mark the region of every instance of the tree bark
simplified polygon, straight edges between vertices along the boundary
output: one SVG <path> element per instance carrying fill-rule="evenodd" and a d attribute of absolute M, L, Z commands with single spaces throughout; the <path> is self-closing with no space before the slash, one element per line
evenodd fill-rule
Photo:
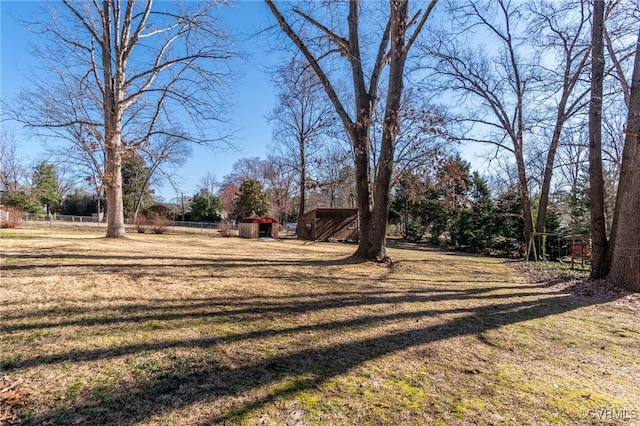
<path fill-rule="evenodd" d="M 522 11 L 512 7 L 512 3 L 505 0 L 490 3 L 496 8 L 484 11 L 481 1 L 467 1 L 459 8 L 460 18 L 468 21 L 468 30 L 477 25 L 483 27 L 496 38 L 504 51 L 500 57 L 499 62 L 491 63 L 485 56 L 480 56 L 468 49 L 456 46 L 449 40 L 443 39 L 435 51 L 429 46 L 426 51 L 435 53 L 440 60 L 433 68 L 435 72 L 453 80 L 452 87 L 443 86 L 443 90 L 458 90 L 476 97 L 486 108 L 487 117 L 492 116 L 496 118 L 473 117 L 468 120 L 472 123 L 491 126 L 504 132 L 506 137 L 498 143 L 494 136 L 470 140 L 489 143 L 512 153 L 516 164 L 518 188 L 521 199 L 524 227 L 524 239 L 527 249 L 534 231 L 530 193 L 524 154 L 525 110 L 525 96 L 528 90 L 531 72 L 521 72 L 525 66 L 520 59 L 522 55 L 518 54 L 518 37 L 511 32 L 518 26 L 513 19 L 522 16 Z M 507 71 L 504 75 L 494 70 L 502 67 Z M 534 245 L 533 258 L 537 258 Z M 506 141 L 512 143 L 510 148 Z M 504 21 L 497 24 L 500 19 Z M 450 37 L 455 40 L 455 36 Z"/>
<path fill-rule="evenodd" d="M 104 118 L 106 158 L 104 182 L 107 200 L 107 225 L 106 238 L 126 238 L 126 232 L 124 224 L 124 215 L 122 185 L 122 113 L 123 107 L 121 103 L 124 97 L 122 90 L 124 79 L 124 66 L 121 62 L 121 58 L 117 58 L 115 67 L 112 55 L 112 31 L 113 27 L 111 5 L 110 1 L 104 0 L 102 12 L 103 26 L 102 43 L 101 47 L 102 51 L 103 83 L 104 90 L 103 109 Z M 119 57 L 119 51 L 114 51 L 115 55 Z"/>
<path fill-rule="evenodd" d="M 640 31 L 636 48 L 634 69 L 632 79 L 625 143 L 615 208 L 617 219 L 614 232 L 616 236 L 610 242 L 613 246 L 611 258 L 611 270 L 608 277 L 610 281 L 619 286 L 635 292 L 640 292 Z"/>
<path fill-rule="evenodd" d="M 107 225 L 106 238 L 127 238 L 124 223 L 124 216 L 122 186 L 122 175 L 121 171 L 122 157 L 121 149 L 118 147 L 119 139 L 119 134 L 111 136 L 111 141 L 107 141 L 106 157 L 107 159 L 106 167 L 105 188 L 107 200 Z"/>
<path fill-rule="evenodd" d="M 367 223 L 360 221 L 360 227 L 361 239 L 366 233 L 366 245 L 359 247 L 353 257 L 367 259 L 374 259 L 379 262 L 389 260 L 386 251 L 386 229 L 390 199 L 390 193 L 396 137 L 399 131 L 399 112 L 403 89 L 404 67 L 406 60 L 406 51 L 404 47 L 408 8 L 408 4 L 405 0 L 397 2 L 391 2 L 391 19 L 390 36 L 391 44 L 389 64 L 390 68 L 380 153 L 380 157 L 377 166 L 374 190 L 374 206 Z"/>
<path fill-rule="evenodd" d="M 555 35 L 554 41 L 562 45 L 562 80 L 561 96 L 557 108 L 554 127 L 549 146 L 543 175 L 536 227 L 536 232 L 545 232 L 545 225 L 551 187 L 555 158 L 564 126 L 568 119 L 576 113 L 580 106 L 580 101 L 588 92 L 579 93 L 570 103 L 570 97 L 574 92 L 582 74 L 588 63 L 590 49 L 581 47 L 582 38 L 580 36 L 584 24 L 588 22 L 585 15 L 585 6 L 581 4 L 579 14 L 580 20 L 576 29 L 573 25 L 570 29 L 565 26 L 556 24 L 556 18 L 561 18 L 575 6 L 566 3 L 558 9 L 541 5 L 538 13 L 539 19 L 536 23 L 543 25 Z M 554 48 L 556 44 L 552 44 L 547 47 Z"/>
<path fill-rule="evenodd" d="M 513 142 L 518 174 L 518 179 L 522 198 L 525 239 L 525 243 L 528 245 L 531 240 L 534 230 L 533 220 L 530 196 L 526 174 L 526 167 L 523 150 L 524 142 L 524 102 L 525 86 L 522 81 L 520 75 L 520 68 L 517 61 L 510 32 L 507 32 L 507 36 L 506 40 L 512 69 L 514 74 L 514 83 L 517 100 L 516 111 L 516 133 Z M 532 245 L 534 258 L 537 260 L 537 252 L 535 244 Z M 527 248 L 527 257 L 529 253 Z"/>
<path fill-rule="evenodd" d="M 564 120 L 561 121 L 559 110 L 557 121 L 552 136 L 548 151 L 543 177 L 543 182 L 541 190 L 536 228 L 536 232 L 545 232 L 546 215 L 548 208 L 549 195 L 551 187 L 551 183 L 555 158 L 559 142 Z"/>
<path fill-rule="evenodd" d="M 370 261 L 384 262 L 388 261 L 386 250 L 386 233 L 395 142 L 399 126 L 398 112 L 403 88 L 403 71 L 408 51 L 436 3 L 432 0 L 417 25 L 413 35 L 405 46 L 408 4 L 408 0 L 391 0 L 389 22 L 381 40 L 368 87 L 365 82 L 359 40 L 359 19 L 360 1 L 349 2 L 348 27 L 348 39 L 341 37 L 302 12 L 298 12 L 305 20 L 327 35 L 349 61 L 354 92 L 355 120 L 352 120 L 342 104 L 326 74 L 306 44 L 292 29 L 271 0 L 265 0 L 284 32 L 302 52 L 317 75 L 343 124 L 352 144 L 356 179 L 357 203 L 359 223 L 359 246 L 351 258 L 357 261 Z M 372 177 L 370 135 L 373 115 L 377 98 L 380 75 L 386 61 L 386 47 L 391 44 L 389 58 L 390 70 L 380 159 L 377 164 L 376 174 Z"/>
<path fill-rule="evenodd" d="M 304 216 L 306 205 L 306 172 L 307 174 L 306 165 L 306 158 L 305 147 L 306 143 L 304 135 L 301 130 L 299 137 L 298 144 L 299 142 L 300 169 L 299 182 L 299 189 L 300 193 L 299 200 L 299 206 L 298 217 Z"/>
<path fill-rule="evenodd" d="M 64 153 L 65 161 L 72 160 L 89 171 L 97 186 L 104 188 L 108 203 L 106 238 L 126 238 L 122 200 L 122 158 L 128 151 L 156 145 L 159 139 L 171 136 L 182 143 L 195 142 L 209 145 L 222 140 L 211 136 L 210 129 L 201 124 L 220 119 L 213 100 L 218 98 L 222 107 L 226 102 L 216 91 L 221 80 L 220 67 L 210 66 L 210 61 L 224 61 L 233 56 L 210 11 L 216 2 L 189 2 L 179 9 L 152 12 L 153 0 L 144 1 L 104 0 L 82 1 L 62 0 L 62 6 L 52 5 L 50 19 L 40 23 L 41 33 L 52 39 L 43 43 L 40 53 L 44 63 L 52 65 L 47 75 L 36 79 L 35 89 L 24 92 L 20 108 L 12 112 L 16 119 L 35 129 L 44 129 L 43 134 L 66 140 L 75 148 Z M 179 110 L 186 112 L 197 132 L 189 132 L 170 117 L 182 116 Z"/>
<path fill-rule="evenodd" d="M 518 173 L 518 179 L 520 192 L 522 199 L 525 244 L 527 244 L 527 256 L 529 255 L 528 246 L 534 231 L 530 196 L 526 174 L 526 167 L 522 147 L 522 135 L 519 138 L 520 141 L 514 150 Z M 532 246 L 534 260 L 537 260 L 537 252 L 535 244 Z"/>
<path fill-rule="evenodd" d="M 591 279 L 598 279 L 605 278 L 609 269 L 606 259 L 608 240 L 607 240 L 605 220 L 604 184 L 602 160 L 602 111 L 604 67 L 604 45 L 603 38 L 604 16 L 604 0 L 595 0 L 594 5 L 592 36 L 592 63 L 591 86 L 591 98 L 589 112 L 589 167 L 592 257 Z"/>
<path fill-rule="evenodd" d="M 567 74 L 570 70 L 570 63 L 567 67 L 565 74 L 565 80 L 563 86 L 563 93 L 558 106 L 558 110 L 556 116 L 556 121 L 549 147 L 543 177 L 543 182 L 541 190 L 536 228 L 536 232 L 545 232 L 545 225 L 554 167 L 555 158 L 564 126 L 568 119 L 577 111 L 578 105 L 577 99 L 568 106 L 569 97 L 573 91 L 586 61 L 586 54 L 578 68 L 570 78 Z M 568 56 L 567 61 L 572 60 Z M 582 93 L 578 98 L 582 99 Z"/>
<path fill-rule="evenodd" d="M 408 15 L 408 1 L 391 1 L 390 38 L 391 44 L 389 64 L 390 68 L 380 153 L 380 157 L 377 166 L 375 184 L 373 189 L 374 201 L 370 214 L 365 217 L 366 221 L 359 220 L 360 238 L 366 243 L 359 246 L 353 257 L 380 262 L 385 262 L 389 260 L 386 251 L 386 229 L 390 200 L 390 194 L 396 138 L 399 131 L 399 112 L 403 89 L 404 67 L 406 60 L 406 52 L 404 48 L 406 26 Z M 359 199 L 371 194 L 364 191 L 364 186 L 358 186 Z M 369 135 L 367 131 L 367 143 Z"/>

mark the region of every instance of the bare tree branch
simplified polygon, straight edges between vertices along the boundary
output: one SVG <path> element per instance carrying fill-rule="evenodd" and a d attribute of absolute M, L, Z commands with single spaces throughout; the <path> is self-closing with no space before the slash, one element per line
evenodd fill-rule
<path fill-rule="evenodd" d="M 295 14 L 296 13 L 326 34 L 329 38 L 331 40 L 339 47 L 341 52 L 346 55 L 349 54 L 349 42 L 344 38 L 339 36 L 320 23 L 310 16 L 298 9 L 294 9 Z"/>
<path fill-rule="evenodd" d="M 331 83 L 316 59 L 307 47 L 289 25 L 275 5 L 272 0 L 264 0 L 278 22 L 283 31 L 288 35 L 303 54 L 318 76 L 345 127 L 350 129 L 353 125 L 353 122 L 340 100 Z"/>

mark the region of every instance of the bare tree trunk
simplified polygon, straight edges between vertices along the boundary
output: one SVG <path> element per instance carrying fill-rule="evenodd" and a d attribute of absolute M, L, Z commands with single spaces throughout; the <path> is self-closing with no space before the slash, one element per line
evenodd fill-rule
<path fill-rule="evenodd" d="M 390 200 L 390 193 L 396 137 L 399 131 L 399 116 L 400 106 L 403 90 L 403 77 L 406 54 L 404 48 L 405 32 L 408 10 L 408 2 L 391 2 L 391 19 L 390 38 L 391 42 L 390 59 L 390 68 L 381 145 L 380 156 L 377 166 L 374 193 L 374 201 L 373 210 L 364 225 L 361 218 L 359 229 L 360 229 L 361 239 L 366 233 L 366 246 L 360 245 L 353 257 L 368 259 L 374 259 L 378 261 L 386 261 L 388 258 L 386 254 L 386 229 Z M 362 188 L 358 187 L 359 193 Z M 362 195 L 366 195 L 363 190 Z"/>
<path fill-rule="evenodd" d="M 549 48 L 557 48 L 555 43 L 561 44 L 563 49 L 557 53 L 564 59 L 560 63 L 562 67 L 557 70 L 562 79 L 561 96 L 557 108 L 554 127 L 549 146 L 543 176 L 536 227 L 536 232 L 545 232 L 545 226 L 555 159 L 565 123 L 580 109 L 583 98 L 587 95 L 588 91 L 582 91 L 572 97 L 587 65 L 591 48 L 583 46 L 581 35 L 588 22 L 586 10 L 586 4 L 579 4 L 579 19 L 577 28 L 570 23 L 568 27 L 558 23 L 568 11 L 572 12 L 576 5 L 560 3 L 558 9 L 540 3 L 539 11 L 533 8 L 538 16 L 536 23 L 544 26 L 555 36 Z"/>
<path fill-rule="evenodd" d="M 555 125 L 550 145 L 549 146 L 543 177 L 543 182 L 541 190 L 536 228 L 536 232 L 545 232 L 546 213 L 548 209 L 549 195 L 551 187 L 551 183 L 553 172 L 553 168 L 562 128 L 562 124 L 560 124 L 560 120 L 559 118 Z"/>
<path fill-rule="evenodd" d="M 560 140 L 564 126 L 570 115 L 573 115 L 577 110 L 578 101 L 582 98 L 582 93 L 567 109 L 567 102 L 569 96 L 573 90 L 578 78 L 581 74 L 582 64 L 572 77 L 570 81 L 565 81 L 563 91 L 563 95 L 558 106 L 556 121 L 549 147 L 543 177 L 543 182 L 540 197 L 536 230 L 538 232 L 545 232 L 545 224 L 547 212 L 555 159 Z"/>
<path fill-rule="evenodd" d="M 299 190 L 300 192 L 298 217 L 304 216 L 306 205 L 306 172 L 307 174 L 306 165 L 305 140 L 304 135 L 300 135 L 299 138 L 300 171 L 299 182 Z"/>
<path fill-rule="evenodd" d="M 218 141 L 200 127 L 200 123 L 209 123 L 219 118 L 214 99 L 224 106 L 224 99 L 216 94 L 222 73 L 218 67 L 209 65 L 210 61 L 223 62 L 232 56 L 211 12 L 216 2 L 186 2 L 183 7 L 152 12 L 153 1 L 98 0 L 78 2 L 63 0 L 60 7 L 52 3 L 51 19 L 41 23 L 42 33 L 51 38 L 40 52 L 45 63 L 53 65 L 46 77 L 41 77 L 36 89 L 25 92 L 20 107 L 12 112 L 16 119 L 32 127 L 65 139 L 78 149 L 70 150 L 103 186 L 108 203 L 106 236 L 110 238 L 125 238 L 122 185 L 122 159 L 127 151 L 155 145 L 159 137 L 171 136 L 182 142 L 197 142 L 210 145 Z M 197 132 L 186 131 L 178 124 L 179 110 L 191 117 Z"/>
<path fill-rule="evenodd" d="M 601 135 L 602 129 L 602 109 L 604 66 L 604 48 L 603 37 L 604 15 L 604 0 L 595 0 L 594 5 L 592 36 L 592 64 L 591 87 L 591 99 L 589 113 L 589 167 L 590 189 L 591 230 L 592 244 L 592 263 L 591 278 L 597 279 L 606 277 L 609 267 L 606 261 L 607 246 L 608 244 L 606 232 L 604 198 L 604 180 L 603 176 Z"/>
<path fill-rule="evenodd" d="M 531 85 L 532 74 L 521 59 L 522 55 L 518 51 L 518 36 L 513 32 L 518 26 L 517 22 L 522 16 L 522 11 L 511 2 L 504 0 L 493 2 L 471 1 L 463 2 L 454 14 L 460 13 L 463 20 L 470 20 L 467 24 L 470 31 L 474 25 L 482 26 L 499 41 L 501 52 L 499 61 L 493 63 L 470 49 L 455 46 L 451 40 L 443 39 L 435 52 L 431 46 L 427 46 L 426 50 L 435 54 L 439 61 L 433 66 L 433 70 L 451 80 L 452 84 L 442 86 L 444 91 L 454 90 L 469 94 L 479 99 L 486 108 L 487 117 L 470 117 L 469 122 L 483 126 L 487 124 L 504 132 L 505 138 L 499 141 L 493 136 L 467 139 L 474 141 L 488 143 L 513 154 L 517 169 L 518 188 L 521 198 L 524 226 L 524 243 L 529 245 L 534 229 L 530 193 L 524 154 L 525 110 L 525 97 Z M 493 71 L 504 67 L 505 73 Z M 533 257 L 538 258 L 533 244 Z M 490 4 L 493 6 L 485 9 L 483 4 Z M 507 141 L 511 143 L 509 147 Z"/>
<path fill-rule="evenodd" d="M 107 227 L 106 238 L 127 238 L 124 223 L 124 215 L 122 189 L 122 181 L 121 164 L 122 162 L 120 149 L 107 148 L 106 152 L 108 161 L 106 165 L 106 170 L 105 187 L 107 202 Z M 107 142 L 107 145 L 118 142 Z"/>
<path fill-rule="evenodd" d="M 522 148 L 522 141 L 514 149 L 518 173 L 518 178 L 520 193 L 522 198 L 523 218 L 524 222 L 525 244 L 529 244 L 534 231 L 530 196 L 526 174 L 526 168 Z M 535 244 L 532 246 L 533 252 L 533 258 L 537 261 L 537 252 Z M 527 255 L 529 250 L 527 246 Z"/>
<path fill-rule="evenodd" d="M 107 202 L 107 225 L 106 238 L 127 238 L 124 223 L 124 213 L 122 183 L 122 142 L 121 138 L 122 122 L 118 115 L 117 106 L 117 91 L 108 91 L 105 100 L 104 110 L 105 114 L 105 152 L 106 156 L 105 173 L 103 180 Z M 110 68 L 105 68 L 105 81 L 111 80 L 110 72 Z"/>
<path fill-rule="evenodd" d="M 611 259 L 611 270 L 608 277 L 614 284 L 632 291 L 640 292 L 640 131 L 640 32 L 636 48 L 635 61 L 632 82 L 624 150 L 616 201 L 616 229 L 611 231 L 617 236 L 609 242 L 613 247 Z"/>
<path fill-rule="evenodd" d="M 366 124 L 359 125 L 361 126 L 356 125 L 356 129 L 352 138 L 352 143 L 354 147 L 357 204 L 359 223 L 359 243 L 358 248 L 353 256 L 354 259 L 381 260 L 386 256 L 386 251 L 375 236 L 380 233 L 378 229 L 374 229 L 373 214 L 372 208 L 374 204 L 373 195 L 370 184 L 369 152 L 370 146 L 369 140 L 370 130 L 370 126 Z M 361 111 L 357 123 L 365 123 L 370 122 L 371 115 L 369 109 Z"/>
<path fill-rule="evenodd" d="M 374 210 L 376 201 L 374 197 L 370 164 L 370 153 L 371 147 L 370 136 L 372 118 L 376 93 L 367 90 L 364 79 L 361 60 L 359 40 L 359 11 L 360 5 L 356 2 L 351 2 L 348 16 L 349 30 L 349 38 L 348 42 L 349 50 L 354 53 L 355 60 L 350 61 L 355 92 L 356 120 L 352 126 L 350 134 L 354 151 L 356 182 L 357 201 L 359 220 L 359 247 L 351 257 L 356 260 L 371 260 L 380 261 L 386 258 L 385 240 L 380 238 L 379 223 L 374 222 Z"/>
<path fill-rule="evenodd" d="M 122 108 L 121 104 L 123 97 L 122 89 L 124 81 L 124 66 L 119 57 L 114 68 L 112 58 L 112 14 L 110 1 L 104 0 L 102 12 L 103 26 L 102 43 L 101 47 L 102 51 L 103 83 L 104 90 L 103 109 L 105 129 L 106 164 L 104 182 L 107 200 L 107 225 L 106 238 L 127 238 L 124 224 L 124 215 L 122 185 Z"/>
<path fill-rule="evenodd" d="M 633 83 L 628 81 L 622 66 L 621 59 L 616 52 L 615 48 L 606 25 L 603 25 L 603 34 L 605 46 L 612 62 L 612 67 L 615 71 L 615 78 L 619 83 L 622 90 L 625 105 L 631 112 L 631 87 Z M 607 264 L 612 264 L 613 254 L 616 243 L 620 210 L 619 206 L 621 194 L 625 192 L 619 186 L 617 190 L 615 207 L 611 224 L 611 231 L 607 247 L 606 260 Z M 613 10 L 621 6 L 619 2 L 610 2 L 605 12 L 605 22 L 610 19 L 610 15 Z M 619 180 L 620 184 L 626 183 L 621 174 Z"/>
<path fill-rule="evenodd" d="M 398 112 L 403 88 L 403 73 L 408 51 L 423 27 L 437 0 L 432 0 L 425 11 L 415 17 L 416 28 L 412 36 L 405 41 L 408 19 L 408 0 L 390 0 L 390 14 L 386 30 L 382 36 L 368 86 L 365 81 L 359 38 L 359 12 L 362 5 L 357 1 L 350 1 L 347 20 L 349 37 L 344 38 L 297 9 L 300 16 L 327 36 L 349 62 L 353 84 L 355 121 L 350 117 L 325 72 L 308 46 L 290 26 L 271 0 L 265 0 L 284 32 L 302 52 L 316 73 L 344 126 L 351 140 L 354 158 L 359 224 L 359 243 L 357 251 L 352 255 L 352 259 L 360 261 L 370 260 L 380 262 L 387 261 L 386 246 L 386 226 L 388 217 L 391 177 L 396 138 L 399 126 Z M 386 108 L 380 159 L 377 163 L 376 175 L 372 177 L 371 164 L 371 135 L 372 117 L 375 109 L 381 72 L 388 59 L 390 67 Z M 386 49 L 390 42 L 390 52 L 387 58 Z"/>

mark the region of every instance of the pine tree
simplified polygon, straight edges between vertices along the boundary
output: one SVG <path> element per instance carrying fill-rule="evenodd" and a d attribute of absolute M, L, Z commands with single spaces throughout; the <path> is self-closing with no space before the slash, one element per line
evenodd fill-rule
<path fill-rule="evenodd" d="M 248 217 L 256 217 L 268 215 L 269 210 L 269 203 L 268 196 L 261 183 L 253 179 L 245 179 L 242 183 L 239 189 L 237 203 L 234 211 L 232 215 L 235 219 L 240 219 Z"/>
<path fill-rule="evenodd" d="M 59 211 L 61 201 L 61 197 L 58 190 L 59 186 L 57 174 L 54 165 L 43 161 L 37 164 L 34 170 L 33 181 L 35 189 L 35 194 L 40 203 L 45 206 L 45 213 L 49 214 L 54 213 Z"/>

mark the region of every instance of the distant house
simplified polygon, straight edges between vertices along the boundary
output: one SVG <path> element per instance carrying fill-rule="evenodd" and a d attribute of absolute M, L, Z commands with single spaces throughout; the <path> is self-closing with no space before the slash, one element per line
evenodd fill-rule
<path fill-rule="evenodd" d="M 169 203 L 156 203 L 149 208 L 149 210 L 166 217 L 173 216 L 177 216 L 181 210 L 181 206 L 179 204 Z"/>
<path fill-rule="evenodd" d="M 9 221 L 10 214 L 8 209 L 4 209 L 6 208 L 2 205 L 0 205 L 0 224 L 3 224 Z"/>
<path fill-rule="evenodd" d="M 239 220 L 238 225 L 239 236 L 245 238 L 277 238 L 278 234 L 279 223 L 276 219 L 265 217 L 254 217 L 252 218 L 246 218 Z"/>
<path fill-rule="evenodd" d="M 357 209 L 318 208 L 310 211 L 298 218 L 297 231 L 298 238 L 307 240 L 318 241 L 339 240 L 337 241 L 357 240 L 359 231 L 358 220 L 358 213 Z"/>

